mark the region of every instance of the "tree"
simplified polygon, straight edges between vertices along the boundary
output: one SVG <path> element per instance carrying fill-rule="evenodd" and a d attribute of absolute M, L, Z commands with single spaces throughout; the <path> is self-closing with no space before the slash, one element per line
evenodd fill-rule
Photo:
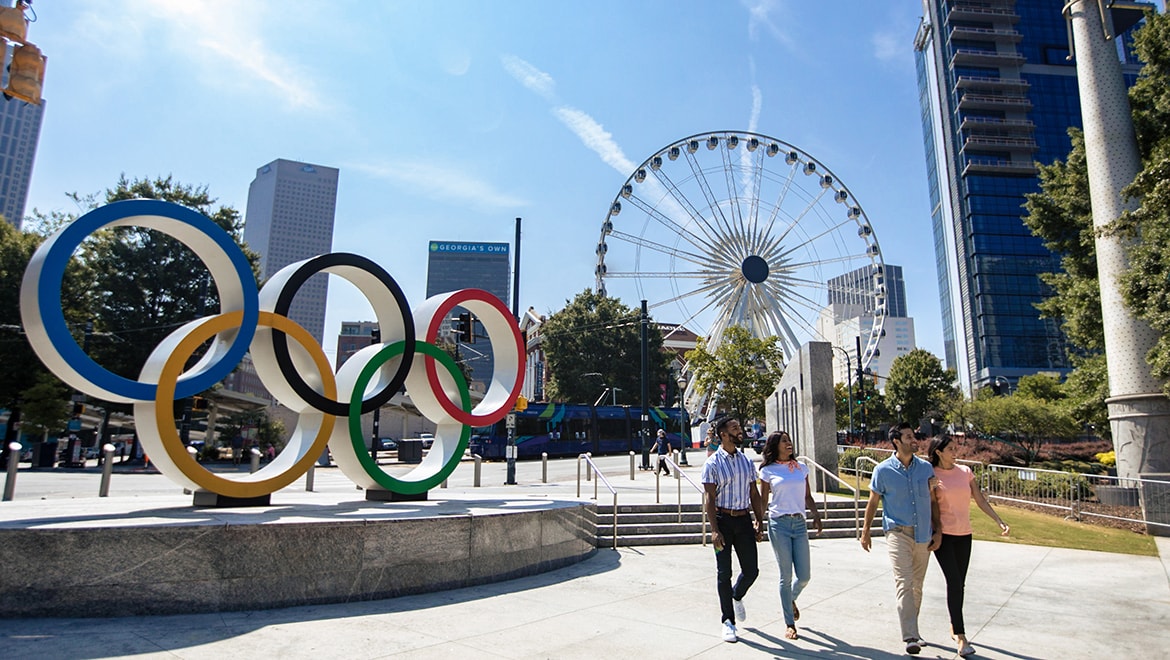
<path fill-rule="evenodd" d="M 30 346 L 19 323 L 21 317 L 19 299 L 24 273 L 32 256 L 45 237 L 33 229 L 21 231 L 7 222 L 0 221 L 0 318 L 6 319 L 0 325 L 0 362 L 4 367 L 4 377 L 0 379 L 0 407 L 9 409 L 10 415 L 7 433 L 3 443 L 5 458 L 8 444 L 16 439 L 19 434 L 16 423 L 21 419 L 23 395 L 25 391 L 40 383 L 48 372 Z M 66 321 L 75 331 L 75 336 L 79 341 L 92 304 L 89 271 L 80 261 L 72 260 L 64 274 L 60 299 Z"/>
<path fill-rule="evenodd" d="M 1063 407 L 1052 405 L 1045 401 L 1017 396 L 1003 397 L 981 397 L 971 402 L 966 408 L 966 419 L 978 434 L 993 436 L 1014 446 L 1020 451 L 1022 459 L 1027 466 L 1034 462 L 1043 444 L 1050 439 L 1071 438 L 1078 434 L 1079 425 Z"/>
<path fill-rule="evenodd" d="M 1065 397 L 1065 393 L 1061 386 L 1060 379 L 1043 373 L 1019 377 L 1014 395 L 1051 403 L 1062 401 Z"/>
<path fill-rule="evenodd" d="M 938 357 L 923 349 L 916 349 L 895 359 L 892 363 L 885 390 L 887 406 L 901 406 L 901 417 L 906 420 L 918 420 L 929 417 L 943 418 L 944 412 L 952 408 L 957 394 L 955 373 L 953 369 L 944 369 Z"/>
<path fill-rule="evenodd" d="M 851 406 L 849 400 L 850 393 L 846 383 L 834 383 L 834 399 L 836 406 L 835 422 L 837 430 L 853 430 L 853 424 L 850 416 Z"/>
<path fill-rule="evenodd" d="M 138 227 L 119 227 L 95 233 L 80 257 L 93 268 L 95 289 L 101 293 L 94 317 L 96 334 L 91 351 L 95 360 L 111 371 L 127 378 L 135 379 L 150 353 L 159 342 L 174 329 L 191 320 L 214 312 L 219 307 L 218 295 L 207 268 L 193 252 L 177 240 L 154 230 Z M 233 237 L 252 263 L 254 276 L 258 273 L 258 257 L 242 244 L 242 221 L 239 212 L 229 206 L 218 206 L 205 187 L 197 187 L 176 182 L 170 177 L 129 181 L 123 176 L 105 197 L 107 203 L 131 199 L 157 199 L 182 205 L 204 214 Z"/>
<path fill-rule="evenodd" d="M 23 431 L 34 437 L 39 436 L 45 440 L 50 433 L 64 431 L 70 416 L 69 394 L 67 388 L 57 379 L 47 372 L 41 372 L 37 376 L 34 384 L 22 392 L 23 406 L 22 427 Z"/>
<path fill-rule="evenodd" d="M 765 400 L 775 389 L 784 371 L 783 353 L 775 336 L 764 339 L 754 337 L 747 329 L 737 326 L 729 326 L 724 333 L 722 342 L 713 354 L 708 351 L 704 340 L 700 339 L 695 349 L 688 351 L 685 357 L 695 376 L 695 385 L 699 390 L 710 394 L 716 407 L 744 419 L 762 419 L 765 415 Z"/>
<path fill-rule="evenodd" d="M 600 295 L 587 288 L 558 312 L 550 314 L 540 330 L 549 374 L 547 395 L 551 400 L 579 403 L 593 403 L 606 387 L 619 389 L 621 403 L 640 406 L 641 368 L 640 312 L 625 305 L 618 299 Z M 669 391 L 669 357 L 661 351 L 663 342 L 661 331 L 651 323 L 648 333 L 649 376 L 651 399 L 646 405 L 653 405 L 660 386 L 665 383 Z"/>

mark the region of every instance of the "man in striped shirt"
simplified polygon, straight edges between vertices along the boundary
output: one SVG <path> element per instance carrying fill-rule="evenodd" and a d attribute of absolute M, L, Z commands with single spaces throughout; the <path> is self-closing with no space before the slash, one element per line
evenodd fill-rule
<path fill-rule="evenodd" d="M 735 623 L 747 619 L 742 599 L 759 574 L 757 544 L 762 535 L 764 507 L 757 485 L 757 470 L 754 462 L 741 451 L 744 435 L 739 421 L 725 415 L 713 420 L 712 425 L 722 445 L 704 463 L 701 479 L 705 490 L 704 506 L 708 517 L 712 522 L 712 539 L 717 559 L 717 586 L 721 609 L 723 641 L 735 643 L 738 639 Z M 739 559 L 740 574 L 733 586 L 731 560 L 732 548 Z"/>

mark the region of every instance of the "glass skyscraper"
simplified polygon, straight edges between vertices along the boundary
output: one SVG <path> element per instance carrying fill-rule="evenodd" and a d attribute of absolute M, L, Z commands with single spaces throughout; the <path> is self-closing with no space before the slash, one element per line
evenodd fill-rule
<path fill-rule="evenodd" d="M 1040 190 L 1036 164 L 1066 159 L 1071 146 L 1067 128 L 1082 125 L 1075 65 L 1069 57 L 1069 33 L 1062 12 L 1064 0 L 923 0 L 924 13 L 914 41 L 947 367 L 955 368 L 965 390 L 979 389 L 1002 377 L 1011 380 L 1039 372 L 1065 373 L 1069 368 L 1064 336 L 1056 319 L 1042 319 L 1034 306 L 1050 293 L 1038 275 L 1059 270 L 1059 255 L 1051 254 L 1023 223 L 1025 194 Z M 1127 48 L 1118 47 L 1131 85 L 1140 67 Z"/>
<path fill-rule="evenodd" d="M 20 229 L 23 220 L 44 111 L 44 102 L 37 106 L 14 98 L 0 98 L 0 214 L 11 224 Z"/>
<path fill-rule="evenodd" d="M 467 288 L 474 288 L 484 290 L 500 299 L 506 307 L 510 306 L 510 280 L 511 276 L 510 247 L 509 243 L 482 243 L 439 241 L 429 241 L 429 251 L 426 294 L 428 298 L 435 295 Z M 471 369 L 473 380 L 486 385 L 490 383 L 494 364 L 494 356 L 480 325 L 477 321 L 473 330 L 476 340 L 473 344 L 458 342 L 460 357 Z"/>

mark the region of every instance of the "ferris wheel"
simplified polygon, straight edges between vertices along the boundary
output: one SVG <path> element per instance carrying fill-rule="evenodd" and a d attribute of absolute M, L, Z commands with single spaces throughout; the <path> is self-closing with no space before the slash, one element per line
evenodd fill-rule
<path fill-rule="evenodd" d="M 777 336 L 787 363 L 808 340 L 836 342 L 834 316 L 859 318 L 855 334 L 860 337 L 862 368 L 876 357 L 886 314 L 885 269 L 877 237 L 858 200 L 828 168 L 808 154 L 780 140 L 753 132 L 721 131 L 694 135 L 669 144 L 639 165 L 622 186 L 607 210 L 596 251 L 596 290 L 602 295 L 634 293 L 663 319 L 678 314 L 677 321 L 706 336 L 708 350 L 716 350 L 727 327 L 741 325 L 757 337 Z M 696 393 L 688 386 L 685 404 L 694 411 Z"/>

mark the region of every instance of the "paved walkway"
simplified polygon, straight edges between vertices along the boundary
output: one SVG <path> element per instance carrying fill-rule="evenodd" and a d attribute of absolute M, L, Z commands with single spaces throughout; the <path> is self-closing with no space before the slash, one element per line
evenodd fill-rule
<path fill-rule="evenodd" d="M 585 562 L 545 574 L 479 587 L 386 600 L 275 610 L 117 619 L 20 619 L 0 622 L 0 658 L 202 657 L 488 658 L 727 657 L 906 658 L 897 629 L 893 582 L 881 538 L 867 554 L 852 540 L 812 540 L 812 582 L 801 598 L 801 640 L 784 641 L 776 587 L 778 571 L 767 545 L 761 544 L 761 576 L 745 600 L 749 615 L 737 645 L 721 642 L 711 547 L 675 546 L 604 549 Z M 1170 652 L 1170 540 L 1158 539 L 1162 559 L 976 541 L 968 582 L 966 612 L 968 633 L 981 658 L 1165 658 Z M 110 498 L 97 499 L 95 474 L 22 471 L 15 501 L 0 504 L 0 526 L 75 524 L 82 510 L 112 525 L 123 511 L 127 522 L 149 512 L 153 524 L 179 524 L 191 500 L 157 474 L 115 475 Z M 468 507 L 468 499 L 498 508 L 576 496 L 575 461 L 550 461 L 550 484 L 540 483 L 540 464 L 520 463 L 516 486 L 502 486 L 503 464 L 484 464 L 482 489 L 470 487 L 471 465 L 460 466 L 447 489 L 433 490 L 427 508 L 439 513 L 446 506 Z M 926 582 L 921 630 L 929 644 L 919 658 L 953 658 L 941 571 L 932 563 Z M 274 495 L 273 503 L 294 516 L 301 503 L 353 502 L 362 498 L 337 470 L 317 470 L 317 493 L 290 488 Z M 619 502 L 654 501 L 654 478 L 641 471 L 629 482 L 626 458 L 601 459 L 607 476 L 621 491 Z"/>

